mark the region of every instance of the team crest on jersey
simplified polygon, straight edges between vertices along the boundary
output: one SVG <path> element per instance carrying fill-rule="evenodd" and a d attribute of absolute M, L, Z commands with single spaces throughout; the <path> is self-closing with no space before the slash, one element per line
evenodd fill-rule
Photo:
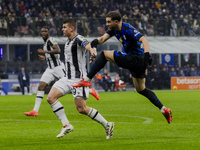
<path fill-rule="evenodd" d="M 123 41 L 121 37 L 120 37 L 119 41 L 122 43 L 123 43 Z"/>
<path fill-rule="evenodd" d="M 52 43 L 55 44 L 57 42 L 54 40 L 52 40 Z"/>

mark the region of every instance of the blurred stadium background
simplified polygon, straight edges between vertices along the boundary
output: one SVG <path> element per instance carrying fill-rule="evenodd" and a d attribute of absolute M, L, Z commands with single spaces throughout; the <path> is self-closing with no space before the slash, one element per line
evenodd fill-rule
<path fill-rule="evenodd" d="M 0 75 L 2 87 L 10 94 L 20 94 L 18 86 L 17 75 L 21 65 L 25 65 L 31 76 L 31 87 L 32 93 L 36 93 L 39 80 L 46 67 L 46 62 L 39 63 L 37 49 L 43 47 L 43 41 L 40 35 L 40 28 L 45 25 L 50 27 L 50 32 L 51 36 L 55 37 L 61 48 L 63 54 L 64 45 L 66 40 L 62 35 L 62 22 L 65 18 L 72 17 L 78 20 L 78 32 L 88 38 L 89 41 L 104 34 L 107 29 L 105 25 L 105 15 L 112 10 L 119 10 L 123 17 L 123 21 L 131 24 L 144 34 L 149 41 L 150 49 L 153 59 L 153 64 L 148 68 L 147 87 L 151 89 L 171 89 L 171 77 L 192 77 L 197 83 L 193 89 L 200 89 L 199 83 L 200 69 L 200 2 L 195 0 L 188 0 L 184 1 L 180 0 L 139 0 L 91 0 L 61 0 L 57 1 L 47 0 L 0 0 Z M 130 89 L 134 88 L 131 80 L 129 71 L 119 68 L 111 63 L 107 63 L 106 68 L 113 80 L 116 73 L 119 73 L 120 77 Z M 121 50 L 122 46 L 114 37 L 102 45 L 97 48 L 98 52 L 108 49 Z M 97 90 L 101 90 L 100 86 L 96 85 Z M 64 56 L 61 54 L 61 60 L 64 61 Z M 46 90 L 47 94 L 51 85 Z M 88 68 L 91 66 L 88 62 Z M 103 74 L 103 69 L 100 73 Z"/>

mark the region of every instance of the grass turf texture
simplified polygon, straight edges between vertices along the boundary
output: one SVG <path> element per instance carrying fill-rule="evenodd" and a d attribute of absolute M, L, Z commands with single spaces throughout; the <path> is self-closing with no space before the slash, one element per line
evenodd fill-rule
<path fill-rule="evenodd" d="M 22 114 L 26 111 L 29 111 L 33 109 L 35 99 L 35 95 L 29 96 L 0 96 L 0 148 L 2 150 L 47 150 L 61 150 L 65 149 L 72 150 L 82 150 L 86 149 L 105 150 L 105 149 L 124 150 L 132 149 L 137 150 L 190 150 L 195 150 L 200 149 L 200 121 L 199 117 L 200 107 L 199 91 L 155 91 L 155 92 L 163 104 L 167 107 L 171 108 L 174 118 L 171 124 L 168 124 L 166 120 L 158 109 L 145 98 L 137 93 L 131 92 L 112 92 L 100 93 L 100 100 L 98 101 L 94 99 L 94 97 L 90 96 L 87 105 L 97 109 L 107 120 L 115 122 L 115 126 L 113 138 L 109 140 L 105 139 L 106 135 L 103 127 L 99 124 L 88 117 L 80 114 L 77 111 L 71 94 L 65 96 L 59 99 L 63 105 L 69 120 L 74 127 L 74 131 L 63 138 L 59 139 L 55 136 L 60 133 L 62 126 L 61 122 L 55 115 L 46 100 L 47 94 L 44 98 L 39 113 L 39 117 L 29 117 Z"/>

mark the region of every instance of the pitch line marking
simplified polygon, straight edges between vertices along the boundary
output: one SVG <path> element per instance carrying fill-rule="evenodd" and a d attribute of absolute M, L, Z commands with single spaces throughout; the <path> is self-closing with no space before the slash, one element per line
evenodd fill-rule
<path fill-rule="evenodd" d="M 119 116 L 124 117 L 137 118 L 144 119 L 145 121 L 141 124 L 148 124 L 154 121 L 153 120 L 152 118 L 142 117 L 138 116 L 126 115 L 111 115 L 105 114 L 103 115 L 112 116 Z"/>
<path fill-rule="evenodd" d="M 29 120 L 21 119 L 0 119 L 0 122 L 15 121 L 16 122 L 27 121 L 38 121 L 45 122 L 49 122 L 58 121 L 56 120 L 37 120 L 37 118 L 33 119 L 35 118 L 30 119 L 32 120 L 28 119 Z M 118 116 L 127 117 L 136 118 L 140 118 L 145 120 L 145 121 L 141 123 L 143 124 L 149 124 L 154 121 L 152 120 L 154 119 L 150 118 L 136 116 L 122 115 L 115 115 Z M 84 121 L 69 121 L 72 122 L 88 122 Z M 134 122 L 130 122 L 130 124 L 134 124 Z M 120 123 L 125 123 L 125 122 L 117 122 Z M 129 122 L 126 122 L 126 124 L 127 123 Z M 91 123 L 89 120 L 88 123 L 89 121 Z"/>
<path fill-rule="evenodd" d="M 111 114 L 107 115 L 109 114 L 104 114 L 104 116 L 114 116 L 119 117 L 119 116 L 123 117 L 136 118 L 144 119 L 145 121 L 141 123 L 144 124 L 149 124 L 154 121 L 152 120 L 154 119 L 150 118 L 137 116 L 127 115 L 109 115 Z M 0 121 L 18 121 L 22 119 L 17 120 L 19 119 L 0 119 Z M 56 121 L 54 120 L 36 120 L 39 121 Z M 72 122 L 80 122 L 78 121 L 69 121 Z M 32 118 L 31 115 L 30 118 Z M 30 121 L 29 119 L 28 121 Z"/>

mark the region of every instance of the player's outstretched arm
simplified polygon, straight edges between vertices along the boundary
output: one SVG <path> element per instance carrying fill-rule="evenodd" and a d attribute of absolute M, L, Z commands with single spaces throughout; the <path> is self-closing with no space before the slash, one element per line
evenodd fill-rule
<path fill-rule="evenodd" d="M 106 33 L 104 35 L 98 38 L 93 40 L 91 43 L 91 47 L 94 48 L 95 47 L 96 48 L 98 44 L 102 44 L 107 41 L 110 37 L 110 35 Z"/>
<path fill-rule="evenodd" d="M 145 54 L 147 52 L 149 52 L 149 44 L 147 39 L 143 36 L 139 39 L 139 42 L 142 42 L 144 49 Z"/>

